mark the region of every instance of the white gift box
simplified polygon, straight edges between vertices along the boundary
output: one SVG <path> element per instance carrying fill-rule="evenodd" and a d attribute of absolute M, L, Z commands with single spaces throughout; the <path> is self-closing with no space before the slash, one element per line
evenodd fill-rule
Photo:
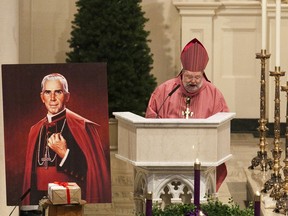
<path fill-rule="evenodd" d="M 48 186 L 48 197 L 50 201 L 54 204 L 79 204 L 81 200 L 81 188 L 74 182 L 62 182 L 58 183 L 49 183 Z"/>

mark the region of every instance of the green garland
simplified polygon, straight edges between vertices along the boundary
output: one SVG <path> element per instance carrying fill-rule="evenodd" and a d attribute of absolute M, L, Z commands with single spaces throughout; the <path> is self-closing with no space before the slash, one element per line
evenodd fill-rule
<path fill-rule="evenodd" d="M 230 197 L 228 204 L 226 204 L 220 201 L 216 198 L 208 197 L 206 202 L 201 204 L 201 211 L 207 216 L 254 216 L 254 211 L 253 204 L 254 203 L 250 202 L 248 207 L 240 210 L 240 206 L 234 202 L 235 201 L 231 198 Z M 197 216 L 200 214 L 194 209 L 196 209 L 194 204 L 181 204 L 183 203 L 176 204 L 172 204 L 168 205 L 163 209 L 160 208 L 158 203 L 154 203 L 153 205 L 152 214 L 154 216 Z M 145 216 L 145 214 L 139 214 L 138 212 L 137 216 Z"/>

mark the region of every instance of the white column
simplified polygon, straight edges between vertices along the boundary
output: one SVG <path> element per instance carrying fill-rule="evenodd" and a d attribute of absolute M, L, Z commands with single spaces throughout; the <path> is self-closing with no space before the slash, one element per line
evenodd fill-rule
<path fill-rule="evenodd" d="M 0 50 L 0 64 L 11 64 L 18 63 L 18 59 L 19 33 L 18 28 L 19 30 L 19 24 L 18 20 L 19 20 L 18 4 L 19 4 L 18 0 L 2 0 L 0 10 L 0 39 L 1 43 Z M 0 165 L 0 185 L 2 189 L 0 195 L 0 209 L 1 215 L 9 215 L 13 208 L 14 207 L 7 207 L 6 202 L 6 195 L 5 162 L 4 139 L 3 117 L 2 80 L 2 76 L 0 76 L 0 99 L 1 103 L 0 108 Z M 18 215 L 18 210 L 16 209 L 12 215 L 14 216 Z M 2 75 L 2 68 L 0 68 L 1 73 Z"/>

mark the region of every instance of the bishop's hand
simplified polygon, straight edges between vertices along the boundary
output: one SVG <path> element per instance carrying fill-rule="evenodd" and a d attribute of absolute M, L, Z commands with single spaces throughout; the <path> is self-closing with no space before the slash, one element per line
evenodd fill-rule
<path fill-rule="evenodd" d="M 60 134 L 62 133 L 53 133 L 48 140 L 48 145 L 58 156 L 62 158 L 64 157 L 67 150 L 67 145 L 66 141 L 62 135 Z"/>

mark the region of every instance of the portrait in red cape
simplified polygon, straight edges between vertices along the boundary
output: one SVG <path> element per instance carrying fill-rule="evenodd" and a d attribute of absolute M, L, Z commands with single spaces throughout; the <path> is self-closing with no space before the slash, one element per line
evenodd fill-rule
<path fill-rule="evenodd" d="M 35 181 L 34 177 L 39 175 L 37 161 L 37 154 L 39 135 L 39 131 L 46 120 L 47 111 L 40 97 L 41 89 L 41 80 L 47 75 L 53 73 L 58 73 L 62 75 L 66 78 L 68 83 L 70 96 L 65 111 L 65 127 L 70 131 L 72 138 L 66 137 L 68 147 L 68 142 L 73 139 L 86 162 L 83 168 L 80 162 L 83 158 L 77 158 L 77 155 L 71 150 L 67 156 L 74 164 L 77 169 L 83 171 L 85 178 L 81 178 L 81 182 L 82 199 L 90 203 L 111 203 L 111 184 L 110 161 L 109 139 L 108 120 L 109 122 L 108 109 L 108 100 L 106 63 L 72 63 L 64 64 L 12 64 L 2 65 L 3 106 L 4 126 L 5 156 L 6 180 L 7 205 L 19 205 L 19 200 L 24 193 L 29 190 L 28 195 L 23 199 L 22 204 L 33 205 L 38 205 L 37 200 L 29 199 L 39 192 L 32 189 L 39 186 L 39 180 Z M 71 181 L 78 180 L 78 173 L 77 175 L 71 171 L 66 180 Z M 54 178 L 48 179 L 57 181 L 57 175 L 53 174 Z M 69 163 L 67 158 L 64 164 Z"/>

